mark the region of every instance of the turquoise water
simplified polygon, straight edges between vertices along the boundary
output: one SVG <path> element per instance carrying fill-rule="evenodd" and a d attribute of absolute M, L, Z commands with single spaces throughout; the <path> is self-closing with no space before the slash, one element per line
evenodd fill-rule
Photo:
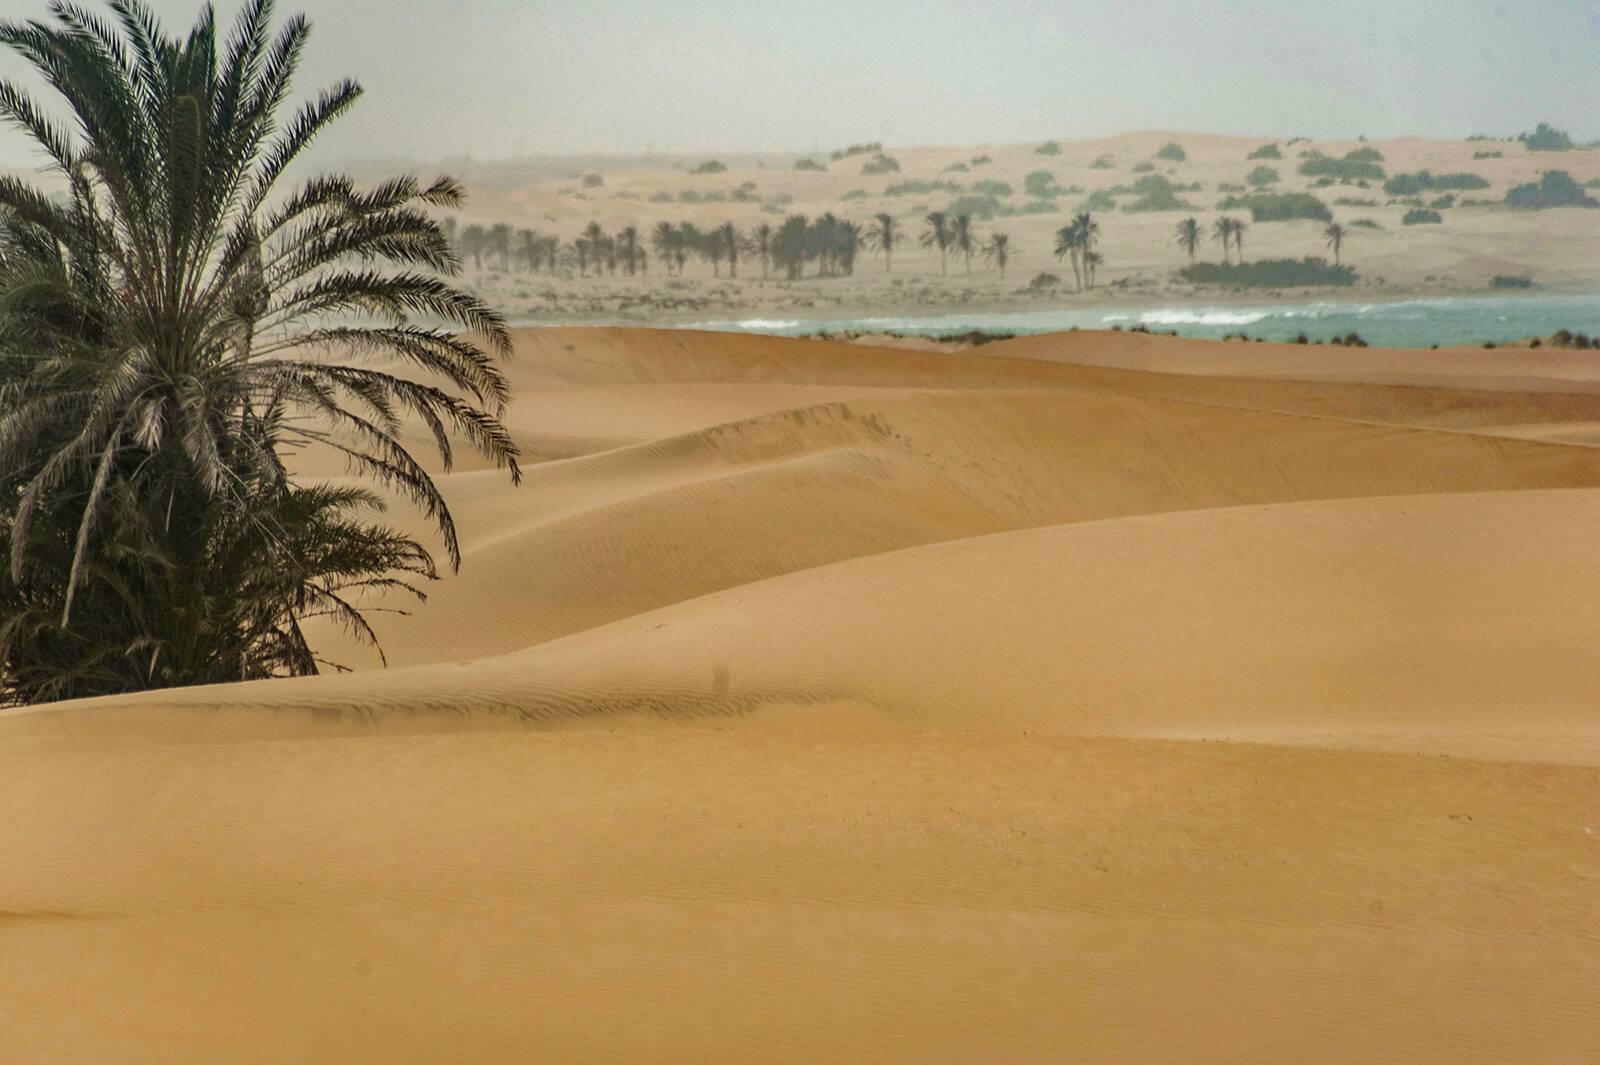
<path fill-rule="evenodd" d="M 1552 334 L 1560 329 L 1600 336 L 1600 296 L 1469 297 L 1369 302 L 1321 302 L 1298 304 L 1210 304 L 1143 308 L 1111 307 L 1013 312 L 827 319 L 746 319 L 695 323 L 684 327 L 791 335 L 851 331 L 889 331 L 914 335 L 940 336 L 976 330 L 1017 333 L 1141 326 L 1188 336 L 1215 338 L 1240 333 L 1269 340 L 1293 340 L 1302 332 L 1311 340 L 1325 340 L 1355 332 L 1370 344 L 1385 347 L 1418 347 L 1505 341 Z"/>

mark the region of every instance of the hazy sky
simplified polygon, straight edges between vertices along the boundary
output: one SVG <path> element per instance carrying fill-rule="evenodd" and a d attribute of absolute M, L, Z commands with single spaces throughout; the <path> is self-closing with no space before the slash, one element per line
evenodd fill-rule
<path fill-rule="evenodd" d="M 280 12 L 305 11 L 316 28 L 297 87 L 302 98 L 340 75 L 355 75 L 369 92 L 355 113 L 330 131 L 322 157 L 473 155 L 481 159 L 538 152 L 800 150 L 880 138 L 892 144 L 970 144 L 1085 137 L 1141 129 L 1330 137 L 1515 133 L 1545 118 L 1586 140 L 1600 135 L 1600 0 L 898 0 L 280 0 Z M 198 7 L 194 0 L 153 0 L 170 27 L 187 27 Z M 0 134 L 0 165 L 20 165 L 28 158 L 17 134 Z M 43 13 L 46 0 L 0 0 L 0 12 L 14 18 Z M 0 76 L 19 77 L 22 64 L 0 54 Z M 218 11 L 230 21 L 237 2 L 224 0 Z"/>

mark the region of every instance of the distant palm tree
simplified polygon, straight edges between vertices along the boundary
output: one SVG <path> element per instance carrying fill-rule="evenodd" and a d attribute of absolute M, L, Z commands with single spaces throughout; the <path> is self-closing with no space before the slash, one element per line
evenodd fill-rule
<path fill-rule="evenodd" d="M 936 249 L 940 257 L 941 274 L 947 273 L 947 259 L 952 239 L 952 230 L 948 217 L 944 212 L 934 211 L 925 216 L 926 230 L 921 239 L 922 246 Z"/>
<path fill-rule="evenodd" d="M 1003 279 L 1010 260 L 1011 254 L 1009 235 L 1002 233 L 994 233 L 985 244 L 983 251 L 984 257 L 996 264 Z"/>
<path fill-rule="evenodd" d="M 749 244 L 751 251 L 758 256 L 761 263 L 763 280 L 768 278 L 772 261 L 774 234 L 774 230 L 769 223 L 761 223 L 752 232 Z"/>
<path fill-rule="evenodd" d="M 885 259 L 885 273 L 891 272 L 893 251 L 899 236 L 898 224 L 890 213 L 880 213 L 875 216 L 875 225 L 868 229 L 865 238 L 868 246 L 882 253 Z"/>
<path fill-rule="evenodd" d="M 1178 223 L 1176 230 L 1175 244 L 1186 251 L 1192 263 L 1195 260 L 1198 248 L 1202 239 L 1201 228 L 1196 218 L 1190 217 Z"/>
<path fill-rule="evenodd" d="M 805 216 L 794 215 L 786 217 L 774 236 L 772 253 L 775 265 L 785 270 L 790 281 L 802 277 L 804 261 L 813 254 L 812 234 Z"/>
<path fill-rule="evenodd" d="M 587 269 L 597 250 L 588 236 L 579 236 L 572 242 L 572 249 L 577 261 L 581 277 L 587 276 Z"/>
<path fill-rule="evenodd" d="M 1232 223 L 1234 245 L 1241 266 L 1244 262 L 1243 255 L 1243 236 L 1248 224 L 1241 219 L 1234 219 Z"/>
<path fill-rule="evenodd" d="M 1068 259 L 1072 269 L 1076 288 L 1081 291 L 1083 287 L 1082 281 L 1080 259 L 1083 249 L 1081 231 L 1075 222 L 1057 229 L 1055 236 L 1054 253 L 1057 260 Z"/>
<path fill-rule="evenodd" d="M 606 237 L 603 229 L 598 222 L 592 221 L 584 228 L 582 235 L 587 244 L 587 258 L 594 263 L 597 276 L 600 272 Z"/>
<path fill-rule="evenodd" d="M 671 222 L 661 221 L 654 228 L 651 235 L 651 245 L 657 257 L 666 268 L 669 276 L 672 274 L 676 260 L 676 251 L 680 235 L 678 229 Z"/>
<path fill-rule="evenodd" d="M 460 237 L 461 255 L 472 257 L 475 270 L 482 270 L 482 256 L 484 252 L 487 239 L 487 231 L 481 225 L 469 225 L 463 230 Z"/>
<path fill-rule="evenodd" d="M 1327 246 L 1334 252 L 1336 265 L 1340 264 L 1340 259 L 1343 240 L 1347 235 L 1347 229 L 1338 223 L 1331 223 L 1324 229 L 1324 235 L 1327 241 Z"/>
<path fill-rule="evenodd" d="M 524 228 L 517 231 L 516 238 L 516 254 L 519 261 L 523 263 L 529 272 L 533 272 L 536 268 L 540 257 L 539 244 L 539 235 L 532 230 Z"/>
<path fill-rule="evenodd" d="M 622 229 L 617 236 L 618 250 L 624 262 L 626 272 L 631 276 L 637 273 L 637 262 L 641 255 L 640 239 L 637 227 L 631 224 Z"/>
<path fill-rule="evenodd" d="M 830 212 L 819 217 L 811 226 L 809 241 L 812 253 L 818 262 L 819 275 L 830 276 L 836 272 L 838 252 L 838 234 L 839 218 Z"/>
<path fill-rule="evenodd" d="M 972 256 L 978 249 L 977 238 L 972 226 L 972 215 L 963 213 L 955 216 L 951 221 L 951 244 L 953 248 L 964 255 L 966 272 L 970 274 Z"/>
<path fill-rule="evenodd" d="M 841 272 L 848 276 L 853 275 L 855 259 L 860 249 L 865 243 L 865 228 L 859 223 L 842 219 L 837 225 L 835 232 L 836 238 L 836 255 Z"/>
<path fill-rule="evenodd" d="M 499 257 L 502 271 L 509 271 L 513 230 L 509 224 L 501 223 L 492 226 L 489 231 L 487 240 L 488 250 Z"/>
<path fill-rule="evenodd" d="M 674 258 L 678 274 L 681 276 L 690 254 L 700 252 L 705 240 L 704 236 L 694 224 L 686 222 L 677 226 L 677 234 L 674 240 Z"/>
<path fill-rule="evenodd" d="M 1233 236 L 1233 219 L 1224 216 L 1216 219 L 1213 226 L 1213 239 L 1221 244 L 1225 263 L 1230 263 L 1229 251 Z"/>
<path fill-rule="evenodd" d="M 1095 278 L 1095 269 L 1104 259 L 1095 252 L 1095 245 L 1099 238 L 1100 228 L 1091 213 L 1085 212 L 1075 216 L 1073 224 L 1080 232 L 1081 254 L 1084 264 L 1084 279 L 1088 288 L 1093 289 Z"/>
<path fill-rule="evenodd" d="M 713 236 L 721 246 L 729 264 L 730 272 L 730 278 L 737 278 L 738 253 L 747 243 L 743 233 L 731 222 L 726 222 L 714 232 Z"/>

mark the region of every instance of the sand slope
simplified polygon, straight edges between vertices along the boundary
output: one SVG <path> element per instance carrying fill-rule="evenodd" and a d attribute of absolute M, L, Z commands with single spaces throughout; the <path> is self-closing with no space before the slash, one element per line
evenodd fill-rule
<path fill-rule="evenodd" d="M 1470 353 L 1363 353 L 1335 372 L 1292 351 L 1081 334 L 952 355 L 689 333 L 556 330 L 520 335 L 513 428 L 547 450 L 518 491 L 481 468 L 446 475 L 468 562 L 415 616 L 381 621 L 391 670 L 68 704 L 0 715 L 0 1061 L 1315 1062 L 1589 1062 L 1600 1056 L 1600 675 L 1600 471 L 1590 367 L 1547 354 L 1512 371 Z"/>

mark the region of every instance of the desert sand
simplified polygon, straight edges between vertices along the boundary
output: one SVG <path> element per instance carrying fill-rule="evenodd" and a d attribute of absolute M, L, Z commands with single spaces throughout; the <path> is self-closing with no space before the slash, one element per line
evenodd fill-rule
<path fill-rule="evenodd" d="M 390 667 L 332 630 L 317 637 L 349 674 L 60 704 L 0 716 L 0 1061 L 37 1063 L 836 1062 L 1349 1063 L 1593 1063 L 1600 1052 L 1600 449 L 1600 360 L 1580 351 L 1326 349 L 1093 332 L 1031 337 L 956 352 L 646 329 L 521 330 L 508 421 L 530 460 L 522 488 L 468 462 L 443 478 L 461 529 L 466 565 L 409 615 L 375 616 Z M 306 475 L 343 473 L 308 457 Z"/>

